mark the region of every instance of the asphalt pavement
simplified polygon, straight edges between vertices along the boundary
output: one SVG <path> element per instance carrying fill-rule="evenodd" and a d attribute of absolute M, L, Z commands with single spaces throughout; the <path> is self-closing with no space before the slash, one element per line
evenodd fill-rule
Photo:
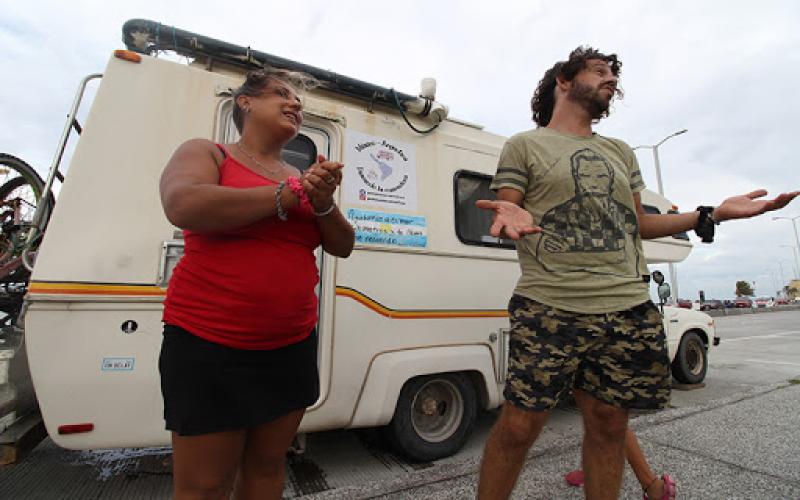
<path fill-rule="evenodd" d="M 800 436 L 797 431 L 800 427 L 800 385 L 785 383 L 752 389 L 742 394 L 689 409 L 677 409 L 635 419 L 632 426 L 653 469 L 658 472 L 669 472 L 677 481 L 677 497 L 683 499 L 800 499 Z M 466 499 L 475 497 L 478 461 L 474 458 L 458 465 L 426 470 L 396 480 L 351 487 L 304 497 L 310 499 L 359 498 L 404 499 Z M 582 490 L 567 485 L 563 478 L 564 473 L 579 466 L 580 437 L 576 436 L 534 448 L 514 490 L 512 499 L 583 499 Z M 641 499 L 641 488 L 630 470 L 626 469 L 621 498 Z"/>

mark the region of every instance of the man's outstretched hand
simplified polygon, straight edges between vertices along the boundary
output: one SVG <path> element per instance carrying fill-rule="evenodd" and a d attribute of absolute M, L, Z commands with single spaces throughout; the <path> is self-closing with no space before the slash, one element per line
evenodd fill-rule
<path fill-rule="evenodd" d="M 726 220 L 752 217 L 770 211 L 777 210 L 784 207 L 800 194 L 800 190 L 787 193 L 783 193 L 772 199 L 759 200 L 767 195 L 767 191 L 762 189 L 745 194 L 728 198 L 721 203 L 714 211 L 713 216 L 718 222 Z"/>
<path fill-rule="evenodd" d="M 490 228 L 490 234 L 495 237 L 505 236 L 514 240 L 517 240 L 528 234 L 537 233 L 542 231 L 541 227 L 534 225 L 532 214 L 518 205 L 507 201 L 478 200 L 475 206 L 482 209 L 491 210 L 494 212 L 493 222 Z"/>

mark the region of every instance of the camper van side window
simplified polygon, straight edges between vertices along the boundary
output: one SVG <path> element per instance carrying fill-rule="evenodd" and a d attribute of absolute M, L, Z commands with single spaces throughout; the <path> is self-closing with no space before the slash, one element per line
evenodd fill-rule
<path fill-rule="evenodd" d="M 285 146 L 282 155 L 283 160 L 295 167 L 302 172 L 316 162 L 317 154 L 317 148 L 313 141 L 307 135 L 299 134 Z"/>
<path fill-rule="evenodd" d="M 455 173 L 454 180 L 455 215 L 455 227 L 457 236 L 463 244 L 514 249 L 514 244 L 512 240 L 496 238 L 488 234 L 492 219 L 491 212 L 476 208 L 474 203 L 480 199 L 496 199 L 495 193 L 489 189 L 492 176 L 468 171 L 460 170 Z"/>
<path fill-rule="evenodd" d="M 317 148 L 313 140 L 304 134 L 300 133 L 284 147 L 282 159 L 302 172 L 316 162 L 317 154 Z M 233 101 L 229 99 L 222 103 L 220 110 L 220 119 L 216 136 L 216 142 L 225 143 L 234 143 L 238 141 L 240 137 L 239 133 L 232 120 Z"/>

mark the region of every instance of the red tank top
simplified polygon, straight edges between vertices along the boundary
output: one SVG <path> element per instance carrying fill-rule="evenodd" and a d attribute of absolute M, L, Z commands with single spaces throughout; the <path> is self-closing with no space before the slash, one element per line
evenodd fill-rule
<path fill-rule="evenodd" d="M 274 349 L 301 341 L 309 335 L 317 320 L 317 301 L 315 287 L 319 280 L 314 251 L 322 240 L 314 216 L 309 208 L 297 207 L 289 210 L 288 221 L 280 221 L 277 216 L 267 218 L 245 227 L 209 234 L 184 230 L 185 245 L 184 254 L 175 269 L 169 282 L 163 317 L 163 322 L 181 327 L 197 336 L 213 342 L 240 349 Z M 220 146 L 226 156 L 219 168 L 220 185 L 239 188 L 273 185 L 277 183 L 252 171 L 234 159 Z"/>

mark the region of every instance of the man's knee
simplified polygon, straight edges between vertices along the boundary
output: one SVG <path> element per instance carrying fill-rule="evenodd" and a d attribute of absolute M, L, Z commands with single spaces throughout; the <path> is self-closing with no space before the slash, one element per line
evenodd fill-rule
<path fill-rule="evenodd" d="M 505 446 L 522 447 L 528 447 L 535 441 L 542 429 L 547 419 L 548 415 L 548 411 L 536 411 L 524 410 L 517 407 L 510 403 L 506 402 L 503 408 L 499 424 L 500 437 Z"/>
<path fill-rule="evenodd" d="M 591 438 L 596 438 L 614 440 L 623 440 L 627 429 L 628 421 L 628 410 L 610 405 L 591 398 L 591 401 L 584 405 L 582 409 L 587 436 Z"/>

